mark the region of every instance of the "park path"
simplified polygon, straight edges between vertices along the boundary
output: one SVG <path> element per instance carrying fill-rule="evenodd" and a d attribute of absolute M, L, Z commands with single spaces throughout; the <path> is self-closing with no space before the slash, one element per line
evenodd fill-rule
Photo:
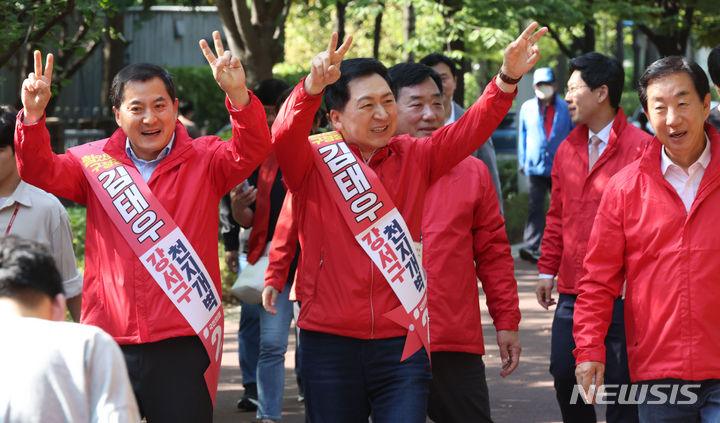
<path fill-rule="evenodd" d="M 489 386 L 493 421 L 497 423 L 546 423 L 561 422 L 561 415 L 555 400 L 551 377 L 548 373 L 552 311 L 545 311 L 537 303 L 535 297 L 536 267 L 516 258 L 515 265 L 515 275 L 517 279 L 522 318 L 520 326 L 520 338 L 523 348 L 519 367 L 512 375 L 504 379 L 499 376 L 501 367 L 495 332 L 485 306 L 485 299 L 481 297 L 486 351 L 485 360 L 487 381 Z M 255 413 L 242 412 L 236 408 L 236 402 L 243 395 L 237 353 L 237 335 L 239 308 L 227 310 L 223 358 L 214 421 L 220 423 L 251 423 L 255 418 Z M 294 334 L 291 334 L 286 361 L 286 384 L 283 407 L 283 423 L 304 423 L 303 405 L 297 401 L 297 389 L 294 372 Z M 604 416 L 604 410 L 598 407 L 598 416 Z"/>

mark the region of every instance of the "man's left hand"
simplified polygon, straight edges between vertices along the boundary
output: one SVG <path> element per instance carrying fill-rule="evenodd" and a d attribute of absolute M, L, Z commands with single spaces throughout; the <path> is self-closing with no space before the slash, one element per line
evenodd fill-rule
<path fill-rule="evenodd" d="M 203 38 L 199 43 L 202 52 L 212 69 L 213 75 L 218 84 L 228 97 L 232 105 L 238 109 L 245 107 L 249 102 L 249 94 L 246 85 L 246 78 L 244 69 L 239 59 L 228 50 L 224 49 L 219 31 L 214 31 L 212 35 L 217 57 L 213 53 L 208 44 Z"/>
<path fill-rule="evenodd" d="M 504 330 L 499 330 L 497 333 L 497 341 L 500 351 L 502 362 L 502 370 L 500 374 L 503 378 L 509 375 L 518 367 L 520 354 L 522 349 L 519 340 L 518 331 Z"/>
<path fill-rule="evenodd" d="M 501 70 L 504 74 L 514 79 L 519 79 L 534 66 L 539 58 L 539 50 L 536 44 L 541 37 L 548 31 L 547 27 L 542 27 L 536 32 L 534 32 L 538 25 L 537 22 L 533 22 L 527 27 L 517 39 L 508 45 L 504 52 L 503 62 Z"/>

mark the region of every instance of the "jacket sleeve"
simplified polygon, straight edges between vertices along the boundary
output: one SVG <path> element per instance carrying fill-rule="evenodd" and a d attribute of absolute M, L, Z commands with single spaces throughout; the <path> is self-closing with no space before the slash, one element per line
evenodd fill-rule
<path fill-rule="evenodd" d="M 575 304 L 573 324 L 573 334 L 576 345 L 574 352 L 577 364 L 588 361 L 605 362 L 605 352 L 604 340 L 612 318 L 613 302 L 621 293 L 624 277 L 625 239 L 622 222 L 622 212 L 624 208 L 622 194 L 616 184 L 617 179 L 612 177 L 603 195 L 592 230 L 583 267 L 584 276 L 578 283 L 579 294 Z"/>
<path fill-rule="evenodd" d="M 281 108 L 273 125 L 273 149 L 283 174 L 283 178 L 290 191 L 296 192 L 303 186 L 303 182 L 313 168 L 313 159 L 311 147 L 308 141 L 315 115 L 322 101 L 322 95 L 311 96 L 305 91 L 303 86 L 305 79 L 303 78 L 292 92 Z"/>
<path fill-rule="evenodd" d="M 417 143 L 413 144 L 423 151 L 429 166 L 430 182 L 433 182 L 471 154 L 490 138 L 491 134 L 495 130 L 507 113 L 517 92 L 506 93 L 501 90 L 493 79 L 486 87 L 483 93 L 478 99 L 459 120 L 452 124 L 444 126 L 433 133 L 428 142 Z"/>
<path fill-rule="evenodd" d="M 297 251 L 298 241 L 298 234 L 296 220 L 293 215 L 292 194 L 288 192 L 285 197 L 282 208 L 275 229 L 269 252 L 269 264 L 265 274 L 265 286 L 272 286 L 279 291 L 282 292 L 287 280 L 290 268 Z"/>
<path fill-rule="evenodd" d="M 564 154 L 564 149 L 562 143 L 555 157 L 555 162 L 551 172 L 552 184 L 550 202 L 550 207 L 546 215 L 546 224 L 541 246 L 541 256 L 537 265 L 539 273 L 557 275 L 560 264 L 563 251 L 563 226 L 562 228 L 563 204 L 562 185 L 560 172 L 564 170 L 563 158 Z"/>
<path fill-rule="evenodd" d="M 525 164 L 526 145 L 527 133 L 527 128 L 525 120 L 525 116 L 526 112 L 524 105 L 520 108 L 518 123 L 518 146 L 517 150 L 518 158 L 518 168 L 524 168 Z"/>
<path fill-rule="evenodd" d="M 215 152 L 211 164 L 215 186 L 219 187 L 223 195 L 250 175 L 269 154 L 271 145 L 270 140 L 270 134 L 263 106 L 255 95 L 250 92 L 250 104 L 239 110 L 233 108 L 226 96 L 225 103 L 230 116 L 230 121 L 232 128 L 232 138 L 227 142 L 221 142 Z"/>
<path fill-rule="evenodd" d="M 220 222 L 220 229 L 224 246 L 226 251 L 235 251 L 239 250 L 239 239 L 240 227 L 238 223 L 233 219 L 232 214 L 230 194 L 226 193 L 222 198 L 220 202 L 219 216 Z"/>
<path fill-rule="evenodd" d="M 28 183 L 51 193 L 70 200 L 80 204 L 86 204 L 86 193 L 90 189 L 79 162 L 69 154 L 55 154 L 51 149 L 49 133 L 45 125 L 45 116 L 37 123 L 30 125 L 25 125 L 22 121 L 25 110 L 21 110 L 17 118 L 15 132 L 15 154 L 17 167 L 21 178 Z"/>
<path fill-rule="evenodd" d="M 480 279 L 486 298 L 487 306 L 494 323 L 496 330 L 512 330 L 517 331 L 520 319 L 519 303 L 517 289 L 517 283 L 514 277 L 514 264 L 503 218 L 500 213 L 499 205 L 494 187 L 487 167 L 478 162 L 477 169 L 481 192 L 477 197 L 474 207 L 472 228 L 473 236 L 473 252 L 477 277 Z"/>

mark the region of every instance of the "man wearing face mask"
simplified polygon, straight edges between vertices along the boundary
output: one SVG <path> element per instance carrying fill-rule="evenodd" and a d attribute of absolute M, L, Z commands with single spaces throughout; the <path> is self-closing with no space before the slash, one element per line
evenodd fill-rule
<path fill-rule="evenodd" d="M 520 258 L 536 263 L 540 256 L 540 246 L 545 224 L 545 213 L 544 206 L 546 194 L 551 189 L 551 170 L 555 153 L 560 143 L 569 133 L 573 127 L 566 102 L 556 95 L 557 86 L 553 72 L 548 66 L 534 70 L 533 83 L 536 98 L 528 100 L 522 105 L 519 116 L 518 154 L 519 170 L 527 176 L 529 190 L 528 217 L 524 232 L 524 244 L 520 251 Z"/>

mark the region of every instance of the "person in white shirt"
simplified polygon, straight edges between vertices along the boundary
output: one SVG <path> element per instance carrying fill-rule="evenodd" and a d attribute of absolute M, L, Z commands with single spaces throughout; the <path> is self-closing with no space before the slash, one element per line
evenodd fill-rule
<path fill-rule="evenodd" d="M 61 279 L 50 253 L 41 243 L 10 235 L 0 238 L 0 337 L 3 341 L 0 358 L 0 422 L 46 423 L 51 422 L 140 422 L 139 412 L 120 349 L 111 337 L 99 328 L 62 321 L 65 316 L 65 301 Z"/>
<path fill-rule="evenodd" d="M 12 106 L 0 105 L 0 227 L 1 235 L 12 234 L 45 244 L 52 253 L 61 276 L 68 308 L 74 321 L 79 321 L 81 310 L 81 295 L 83 278 L 77 267 L 73 246 L 73 238 L 68 214 L 56 197 L 21 180 L 17 170 L 14 152 L 14 131 L 17 112 Z"/>

